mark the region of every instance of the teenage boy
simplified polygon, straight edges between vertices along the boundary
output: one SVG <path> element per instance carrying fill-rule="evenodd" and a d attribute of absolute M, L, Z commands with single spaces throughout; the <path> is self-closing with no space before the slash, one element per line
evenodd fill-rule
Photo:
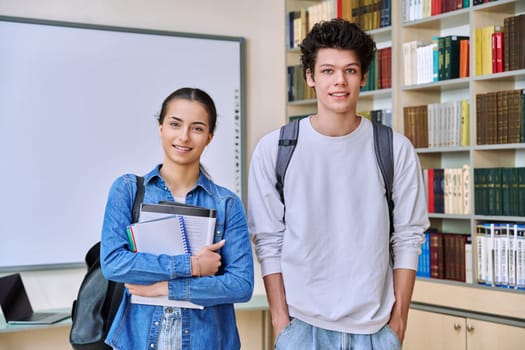
<path fill-rule="evenodd" d="M 260 139 L 252 156 L 249 178 L 248 205 L 249 226 L 260 263 L 271 314 L 277 349 L 400 349 L 406 329 L 408 312 L 413 290 L 418 257 L 428 223 L 423 179 L 417 155 L 409 140 L 398 133 L 394 133 L 393 232 L 391 238 L 388 207 L 385 197 L 385 187 L 374 150 L 373 127 L 370 121 L 355 113 L 361 86 L 366 84 L 366 75 L 376 49 L 374 41 L 355 24 L 342 19 L 335 19 L 316 24 L 301 44 L 303 70 L 308 85 L 316 91 L 318 112 L 300 121 L 298 142 L 284 177 L 284 205 L 275 186 L 277 181 L 275 173 L 279 134 L 279 129 Z"/>

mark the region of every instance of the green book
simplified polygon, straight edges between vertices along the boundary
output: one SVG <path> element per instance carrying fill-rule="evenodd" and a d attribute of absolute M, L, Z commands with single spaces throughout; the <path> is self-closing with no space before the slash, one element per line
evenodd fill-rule
<path fill-rule="evenodd" d="M 460 40 L 467 39 L 468 41 L 469 37 L 467 36 L 449 35 L 444 38 L 444 79 L 454 79 L 459 78 L 459 67 L 460 45 Z"/>
<path fill-rule="evenodd" d="M 525 167 L 519 167 L 518 169 L 517 167 L 518 185 L 518 190 L 519 216 L 525 216 Z"/>

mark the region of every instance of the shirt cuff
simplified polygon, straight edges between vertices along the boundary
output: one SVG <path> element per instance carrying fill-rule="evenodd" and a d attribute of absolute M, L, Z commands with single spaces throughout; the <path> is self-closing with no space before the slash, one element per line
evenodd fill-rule
<path fill-rule="evenodd" d="M 263 277 L 267 275 L 273 274 L 276 273 L 280 273 L 282 272 L 281 265 L 281 261 L 280 257 L 274 257 L 270 258 L 266 258 L 262 261 L 261 262 L 261 273 Z"/>

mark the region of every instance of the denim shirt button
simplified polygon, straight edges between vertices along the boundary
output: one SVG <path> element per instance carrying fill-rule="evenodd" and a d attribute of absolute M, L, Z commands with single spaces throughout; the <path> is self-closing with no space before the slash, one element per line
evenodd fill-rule
<path fill-rule="evenodd" d="M 185 334 L 188 334 L 189 332 L 188 328 L 187 330 L 186 328 L 184 331 Z"/>
<path fill-rule="evenodd" d="M 153 324 L 155 324 L 155 326 L 159 326 L 159 322 L 157 321 Z"/>
<path fill-rule="evenodd" d="M 154 348 L 155 346 L 154 342 L 153 344 L 152 342 L 150 345 L 150 348 Z"/>
<path fill-rule="evenodd" d="M 192 193 L 190 193 L 189 195 L 188 193 L 188 197 L 192 197 Z"/>

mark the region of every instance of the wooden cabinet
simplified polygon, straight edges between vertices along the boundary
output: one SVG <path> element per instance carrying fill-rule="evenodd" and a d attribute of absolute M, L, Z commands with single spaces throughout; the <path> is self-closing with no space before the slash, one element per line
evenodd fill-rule
<path fill-rule="evenodd" d="M 525 343 L 525 328 L 516 326 L 481 320 L 467 317 L 457 316 L 412 309 L 409 314 L 409 323 L 403 346 L 403 350 L 440 350 L 444 349 L 451 350 L 515 350 L 522 349 Z"/>

